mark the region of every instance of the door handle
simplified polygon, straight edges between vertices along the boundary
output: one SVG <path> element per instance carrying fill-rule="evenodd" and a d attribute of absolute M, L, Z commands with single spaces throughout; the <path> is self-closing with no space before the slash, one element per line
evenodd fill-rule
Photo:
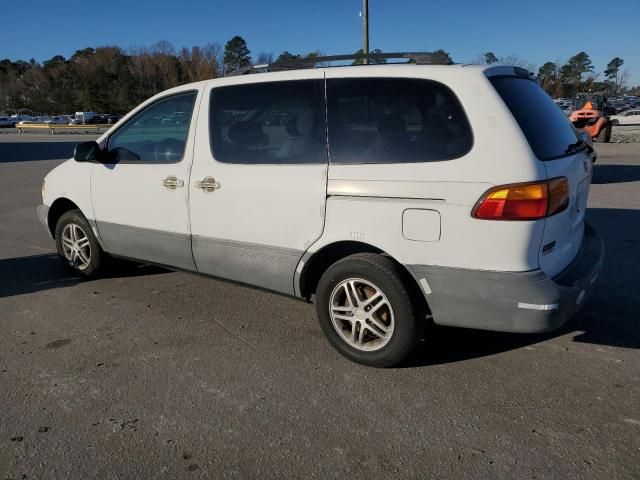
<path fill-rule="evenodd" d="M 220 188 L 220 183 L 216 181 L 213 177 L 206 177 L 201 181 L 196 181 L 195 184 L 196 187 L 201 189 L 205 192 L 212 192 Z"/>
<path fill-rule="evenodd" d="M 184 186 L 184 182 L 183 180 L 179 180 L 176 176 L 171 175 L 167 177 L 162 181 L 162 185 L 167 188 L 173 190 L 177 188 L 178 187 L 182 187 Z"/>

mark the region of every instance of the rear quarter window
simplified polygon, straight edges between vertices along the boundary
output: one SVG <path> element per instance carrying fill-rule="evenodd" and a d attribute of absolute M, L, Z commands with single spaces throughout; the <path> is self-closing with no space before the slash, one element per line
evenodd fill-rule
<path fill-rule="evenodd" d="M 429 80 L 400 78 L 348 78 L 327 80 L 329 153 L 331 162 L 347 164 L 362 163 L 396 163 L 442 161 L 458 158 L 469 152 L 473 143 L 471 128 L 462 106 L 451 90 L 443 84 Z"/>
<path fill-rule="evenodd" d="M 579 139 L 575 129 L 569 120 L 546 92 L 535 82 L 526 78 L 510 77 L 495 77 L 489 79 L 511 112 L 525 136 L 536 157 L 541 160 L 550 160 L 567 155 L 567 147 L 576 143 Z"/>

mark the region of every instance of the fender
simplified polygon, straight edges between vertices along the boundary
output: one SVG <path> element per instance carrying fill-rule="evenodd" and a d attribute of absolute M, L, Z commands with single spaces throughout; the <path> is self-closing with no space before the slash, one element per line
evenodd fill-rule
<path fill-rule="evenodd" d="M 96 227 L 95 217 L 91 197 L 91 175 L 94 167 L 93 163 L 76 162 L 72 159 L 70 159 L 55 168 L 46 175 L 43 184 L 43 196 L 42 201 L 44 209 L 48 210 L 47 221 L 55 204 L 63 199 L 76 205 L 81 211 L 91 226 L 99 242 L 101 242 L 99 234 Z M 48 225 L 50 232 L 54 231 L 55 225 Z"/>

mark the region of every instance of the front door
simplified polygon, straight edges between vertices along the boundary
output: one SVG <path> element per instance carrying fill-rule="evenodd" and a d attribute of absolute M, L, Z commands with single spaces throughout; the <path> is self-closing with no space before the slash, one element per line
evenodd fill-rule
<path fill-rule="evenodd" d="M 107 141 L 108 163 L 99 164 L 94 167 L 92 175 L 92 198 L 98 231 L 106 251 L 113 254 L 189 270 L 195 269 L 191 252 L 188 210 L 188 195 L 189 171 L 191 166 L 194 136 L 190 125 L 195 123 L 199 94 L 197 90 L 192 89 L 172 93 L 151 102 L 110 135 Z"/>
<path fill-rule="evenodd" d="M 190 211 L 193 252 L 197 268 L 200 272 L 288 294 L 294 294 L 293 280 L 296 267 L 303 253 L 322 234 L 325 212 L 327 161 L 323 74 L 319 71 L 299 72 L 299 80 L 256 83 L 257 75 L 241 84 L 229 85 L 219 81 L 208 84 L 203 95 L 202 110 L 198 124 L 193 167 L 190 185 Z"/>

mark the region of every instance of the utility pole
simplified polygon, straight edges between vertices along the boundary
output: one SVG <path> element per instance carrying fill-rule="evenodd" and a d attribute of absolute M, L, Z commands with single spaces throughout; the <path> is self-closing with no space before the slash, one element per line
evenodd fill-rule
<path fill-rule="evenodd" d="M 368 8 L 368 0 L 363 0 L 363 29 L 364 43 L 363 47 L 364 59 L 364 64 L 369 64 L 369 36 L 368 13 L 369 15 Z"/>

